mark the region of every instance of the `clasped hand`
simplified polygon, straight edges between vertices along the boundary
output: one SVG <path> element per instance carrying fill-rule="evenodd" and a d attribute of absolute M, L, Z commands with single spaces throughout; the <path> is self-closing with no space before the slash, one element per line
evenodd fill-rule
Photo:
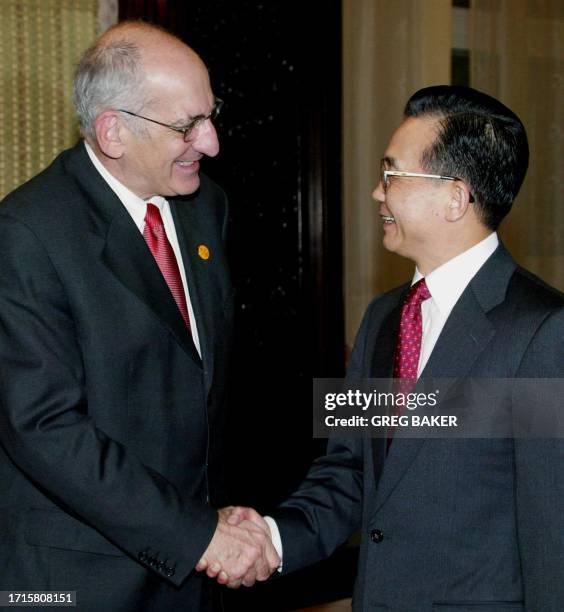
<path fill-rule="evenodd" d="M 210 578 L 216 578 L 218 583 L 226 585 L 231 588 L 237 588 L 242 585 L 251 586 L 257 581 L 265 581 L 279 566 L 281 561 L 272 543 L 269 527 L 260 514 L 251 508 L 237 507 L 227 507 L 219 510 L 219 521 L 213 537 L 208 547 L 196 567 L 196 571 L 205 571 Z"/>

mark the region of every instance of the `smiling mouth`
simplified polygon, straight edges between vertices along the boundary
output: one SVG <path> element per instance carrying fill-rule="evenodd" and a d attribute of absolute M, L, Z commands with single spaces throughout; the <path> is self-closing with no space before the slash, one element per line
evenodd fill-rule
<path fill-rule="evenodd" d="M 395 222 L 395 218 L 392 216 L 380 215 L 385 225 L 386 224 L 390 224 Z"/>
<path fill-rule="evenodd" d="M 190 166 L 194 164 L 196 160 L 188 161 L 190 160 L 178 160 L 175 162 L 179 165 L 184 166 Z"/>

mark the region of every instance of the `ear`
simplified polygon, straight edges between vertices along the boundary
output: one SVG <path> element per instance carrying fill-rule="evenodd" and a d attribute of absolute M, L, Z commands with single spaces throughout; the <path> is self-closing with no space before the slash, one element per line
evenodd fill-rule
<path fill-rule="evenodd" d="M 124 127 L 118 112 L 114 110 L 107 110 L 96 117 L 94 124 L 94 129 L 98 146 L 104 154 L 113 159 L 118 159 L 123 155 L 124 149 L 123 131 Z"/>
<path fill-rule="evenodd" d="M 457 180 L 453 182 L 449 201 L 446 208 L 445 219 L 450 222 L 456 222 L 463 218 L 467 212 L 471 203 L 471 194 L 468 188 L 464 182 Z"/>

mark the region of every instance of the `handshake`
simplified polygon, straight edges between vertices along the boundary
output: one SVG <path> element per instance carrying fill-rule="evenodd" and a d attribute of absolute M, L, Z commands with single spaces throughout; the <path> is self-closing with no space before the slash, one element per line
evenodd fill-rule
<path fill-rule="evenodd" d="M 219 510 L 219 521 L 211 542 L 196 566 L 196 571 L 206 571 L 209 578 L 216 578 L 218 583 L 237 589 L 242 585 L 250 587 L 257 581 L 265 581 L 281 565 L 281 560 L 272 543 L 269 525 L 260 514 L 251 508 L 230 506 Z"/>

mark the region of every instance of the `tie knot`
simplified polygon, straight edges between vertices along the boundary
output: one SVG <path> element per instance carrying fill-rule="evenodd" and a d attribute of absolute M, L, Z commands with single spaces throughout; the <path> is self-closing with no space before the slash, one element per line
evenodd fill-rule
<path fill-rule="evenodd" d="M 148 227 L 152 230 L 158 228 L 163 228 L 163 223 L 159 208 L 155 205 L 151 203 L 148 203 L 145 218 L 145 222 Z"/>
<path fill-rule="evenodd" d="M 414 306 L 418 305 L 423 301 L 430 298 L 431 296 L 427 286 L 424 277 L 412 285 L 407 295 L 405 300 L 405 304 L 410 306 Z"/>

